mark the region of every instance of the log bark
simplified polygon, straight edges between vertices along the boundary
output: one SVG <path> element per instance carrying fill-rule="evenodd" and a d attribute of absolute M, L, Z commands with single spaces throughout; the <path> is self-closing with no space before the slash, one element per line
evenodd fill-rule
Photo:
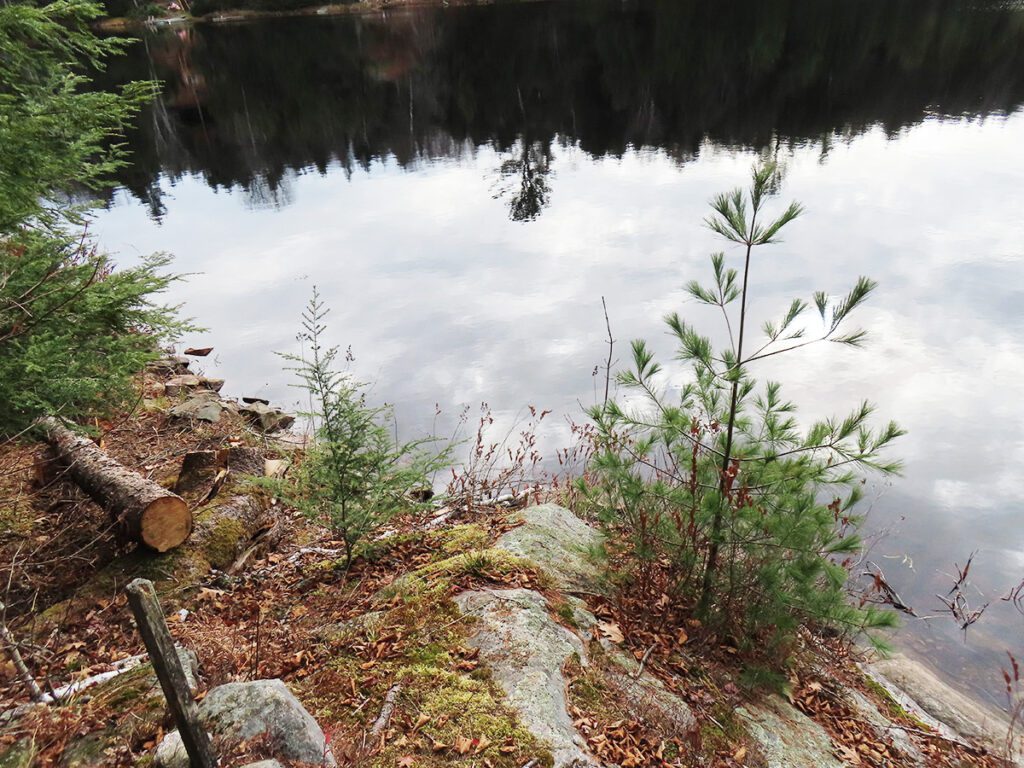
<path fill-rule="evenodd" d="M 37 422 L 46 440 L 57 453 L 60 461 L 68 467 L 69 474 L 76 484 L 101 506 L 117 521 L 122 535 L 159 552 L 165 552 L 182 544 L 192 532 L 192 513 L 183 499 L 154 482 L 125 467 L 88 439 L 71 431 L 56 419 L 48 417 Z"/>
<path fill-rule="evenodd" d="M 208 498 L 216 482 L 218 474 L 224 465 L 218 460 L 218 452 L 210 450 L 188 452 L 184 457 L 178 477 L 173 488 L 173 492 L 184 498 L 193 505 Z"/>

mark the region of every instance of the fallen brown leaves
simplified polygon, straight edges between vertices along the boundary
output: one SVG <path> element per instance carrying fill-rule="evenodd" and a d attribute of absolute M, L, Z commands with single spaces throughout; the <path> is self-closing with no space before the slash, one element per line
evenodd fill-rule
<path fill-rule="evenodd" d="M 574 719 L 574 725 L 586 740 L 589 750 L 602 761 L 609 764 L 616 764 L 626 768 L 648 767 L 653 768 L 675 768 L 687 764 L 680 761 L 679 755 L 683 752 L 683 746 L 678 741 L 666 742 L 649 733 L 643 724 L 634 720 L 620 720 L 604 724 L 573 707 L 570 713 Z M 672 755 L 673 759 L 666 758 L 666 750 Z"/>
<path fill-rule="evenodd" d="M 835 682 L 808 676 L 803 679 L 797 678 L 792 699 L 794 706 L 824 727 L 836 745 L 836 756 L 848 765 L 878 768 L 909 764 L 908 758 L 893 743 L 891 738 L 867 721 L 849 705 L 839 692 Z M 892 728 L 905 730 L 919 750 L 926 756 L 927 764 L 936 768 L 969 765 L 981 768 L 1005 768 L 1005 762 L 991 754 L 945 738 L 911 719 L 890 713 L 894 720 Z M 848 685 L 857 686 L 855 676 L 846 675 Z M 843 670 L 840 661 L 832 659 L 838 670 Z M 864 694 L 871 698 L 876 694 L 864 689 Z"/>
<path fill-rule="evenodd" d="M 871 768 L 882 768 L 898 763 L 902 755 L 889 739 L 881 738 L 871 725 L 859 717 L 831 686 L 815 680 L 809 680 L 799 685 L 793 697 L 793 704 L 801 711 L 825 727 L 836 744 L 837 757 L 851 765 L 862 765 Z"/>

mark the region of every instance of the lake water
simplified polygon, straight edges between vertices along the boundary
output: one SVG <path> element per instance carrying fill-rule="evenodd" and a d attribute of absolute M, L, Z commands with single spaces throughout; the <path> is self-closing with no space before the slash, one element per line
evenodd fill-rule
<path fill-rule="evenodd" d="M 156 250 L 175 253 L 177 270 L 193 275 L 171 295 L 210 332 L 187 341 L 217 347 L 205 369 L 226 378 L 231 395 L 261 395 L 294 407 L 299 399 L 273 350 L 294 350 L 299 316 L 315 284 L 331 307 L 331 339 L 354 353 L 354 371 L 396 408 L 402 432 L 412 436 L 433 427 L 447 431 L 462 406 L 488 402 L 503 425 L 515 421 L 529 404 L 553 410 L 541 439 L 549 453 L 570 441 L 565 420 L 596 400 L 604 352 L 603 295 L 619 341 L 644 336 L 667 357 L 671 349 L 659 318 L 672 309 L 710 329 L 717 319 L 684 299 L 683 282 L 707 275 L 707 254 L 724 246 L 702 224 L 711 195 L 743 184 L 758 157 L 777 157 L 785 171 L 783 198 L 803 201 L 808 212 L 754 262 L 752 312 L 757 324 L 814 290 L 843 291 L 862 273 L 881 285 L 859 318 L 874 340 L 864 352 L 823 345 L 763 364 L 758 376 L 779 378 L 807 416 L 836 414 L 866 396 L 910 430 L 897 448 L 907 464 L 904 477 L 870 488 L 870 524 L 892 532 L 872 552 L 905 599 L 927 615 L 948 587 L 953 566 L 977 549 L 972 580 L 975 603 L 994 602 L 965 640 L 950 620 L 909 621 L 900 641 L 948 677 L 998 702 L 1005 648 L 1024 652 L 1024 619 L 997 599 L 1024 575 L 1024 397 L 1024 12 L 1006 4 L 868 0 L 593 2 L 542 2 L 173 29 L 148 36 L 110 67 L 110 81 L 152 77 L 164 83 L 164 94 L 129 139 L 135 158 L 91 229 L 123 264 Z"/>

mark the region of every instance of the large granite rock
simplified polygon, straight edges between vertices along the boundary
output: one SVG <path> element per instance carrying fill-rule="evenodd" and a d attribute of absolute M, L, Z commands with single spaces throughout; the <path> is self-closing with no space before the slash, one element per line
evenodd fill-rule
<path fill-rule="evenodd" d="M 1004 745 L 1009 722 L 1001 712 L 987 707 L 943 682 L 938 676 L 922 664 L 902 654 L 895 654 L 888 659 L 876 661 L 864 666 L 864 671 L 887 690 L 903 708 L 927 724 L 948 735 L 984 746 L 998 753 Z"/>
<path fill-rule="evenodd" d="M 584 645 L 577 636 L 554 621 L 549 614 L 546 599 L 536 592 L 523 589 L 463 592 L 454 598 L 461 611 L 478 619 L 475 633 L 467 642 L 480 650 L 480 657 L 487 665 L 525 727 L 550 747 L 554 758 L 554 768 L 580 768 L 599 765 L 582 749 L 584 742 L 575 729 L 567 710 L 563 664 L 575 654 L 583 661 L 586 657 Z"/>
<path fill-rule="evenodd" d="M 199 706 L 199 719 L 212 736 L 235 740 L 249 740 L 261 735 L 267 736 L 277 756 L 287 760 L 334 767 L 336 763 L 319 725 L 281 681 L 275 679 L 240 683 L 230 683 L 212 689 Z M 162 768 L 188 768 L 189 761 L 179 734 L 175 731 L 167 735 L 156 749 L 156 764 Z"/>
<path fill-rule="evenodd" d="M 590 554 L 604 543 L 602 534 L 559 505 L 549 503 L 529 508 L 520 513 L 522 524 L 502 535 L 495 543 L 495 547 L 531 561 L 541 567 L 553 580 L 558 587 L 570 591 L 599 591 L 601 570 Z"/>

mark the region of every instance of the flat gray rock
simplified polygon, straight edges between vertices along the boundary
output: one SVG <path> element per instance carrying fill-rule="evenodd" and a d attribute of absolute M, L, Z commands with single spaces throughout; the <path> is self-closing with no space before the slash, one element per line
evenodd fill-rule
<path fill-rule="evenodd" d="M 890 692 L 901 706 L 924 722 L 951 736 L 986 747 L 998 753 L 1004 743 L 1009 723 L 1003 713 L 982 704 L 948 685 L 924 665 L 902 654 L 895 654 L 888 659 L 876 661 L 863 666 L 864 672 Z"/>
<path fill-rule="evenodd" d="M 827 733 L 821 726 L 777 696 L 768 696 L 757 703 L 738 708 L 737 713 L 766 763 L 766 768 L 843 768 L 843 764 L 833 755 L 834 745 Z"/>
<path fill-rule="evenodd" d="M 480 657 L 488 666 L 495 680 L 503 689 L 510 705 L 517 713 L 522 724 L 550 748 L 554 758 L 554 768 L 581 768 L 599 765 L 583 750 L 584 742 L 575 729 L 567 710 L 563 665 L 574 654 L 584 661 L 587 653 L 578 637 L 554 621 L 549 615 L 546 601 L 538 592 L 522 589 L 464 592 L 453 598 L 461 611 L 478 619 L 475 633 L 467 642 L 480 650 Z"/>
<path fill-rule="evenodd" d="M 604 538 L 601 533 L 581 520 L 566 508 L 550 503 L 528 508 L 519 514 L 523 524 L 502 535 L 495 543 L 495 547 L 531 561 L 542 568 L 560 588 L 568 590 L 600 591 L 601 570 L 591 557 L 591 553 L 602 545 Z"/>
<path fill-rule="evenodd" d="M 173 418 L 185 418 L 215 423 L 219 421 L 223 408 L 215 393 L 207 392 L 194 395 L 183 402 L 172 407 L 168 412 Z"/>
<path fill-rule="evenodd" d="M 332 767 L 337 766 L 321 728 L 281 680 L 273 679 L 241 683 L 230 683 L 211 689 L 198 708 L 199 719 L 211 735 L 242 741 L 266 734 L 277 755 L 284 759 Z M 156 748 L 155 763 L 162 768 L 189 768 L 189 761 L 178 732 L 174 731 L 166 736 Z"/>

